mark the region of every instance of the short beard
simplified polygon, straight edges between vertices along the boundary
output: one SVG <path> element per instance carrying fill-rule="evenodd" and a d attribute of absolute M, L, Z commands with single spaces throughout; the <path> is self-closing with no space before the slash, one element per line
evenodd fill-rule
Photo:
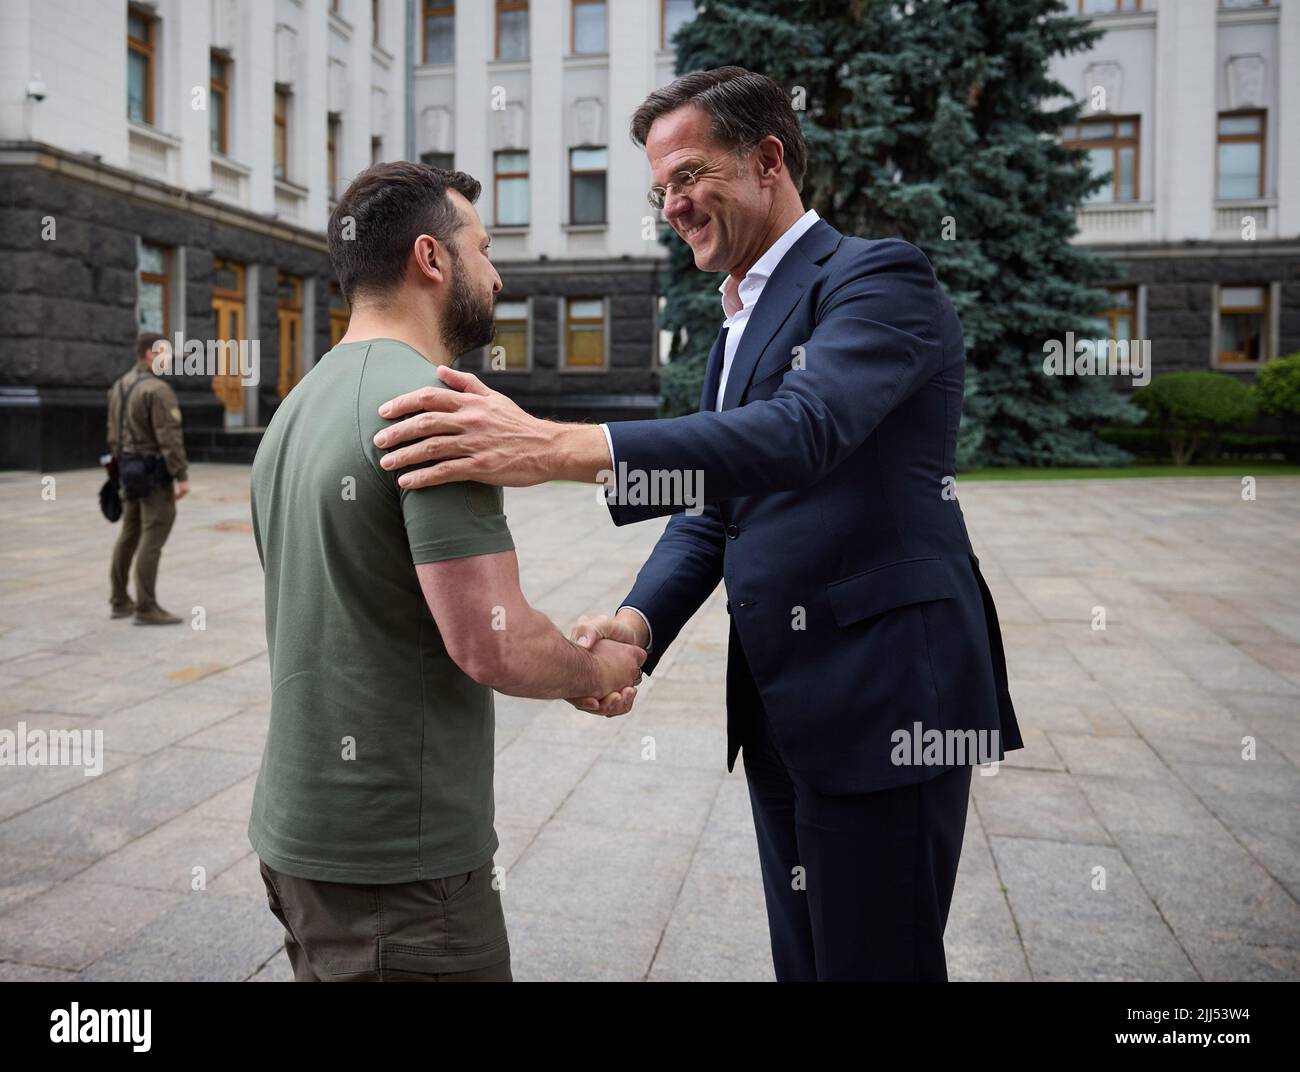
<path fill-rule="evenodd" d="M 460 258 L 453 246 L 449 247 L 454 268 L 448 302 L 440 328 L 440 335 L 453 361 L 464 354 L 487 345 L 494 339 L 496 332 L 493 303 L 482 304 L 475 299 L 460 268 Z"/>

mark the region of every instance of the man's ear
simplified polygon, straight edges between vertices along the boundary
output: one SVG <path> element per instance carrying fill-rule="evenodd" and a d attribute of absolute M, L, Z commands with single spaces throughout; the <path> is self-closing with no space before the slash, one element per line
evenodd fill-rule
<path fill-rule="evenodd" d="M 432 236 L 421 234 L 414 242 L 412 254 L 416 267 L 426 278 L 440 283 L 444 281 L 443 271 L 449 254 Z"/>

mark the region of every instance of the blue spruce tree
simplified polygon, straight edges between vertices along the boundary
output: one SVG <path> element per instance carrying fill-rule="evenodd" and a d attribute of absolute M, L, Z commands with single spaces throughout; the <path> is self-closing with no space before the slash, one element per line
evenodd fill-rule
<path fill-rule="evenodd" d="M 1140 420 L 1137 410 L 1104 379 L 1044 375 L 1044 344 L 1073 330 L 1080 338 L 1095 335 L 1113 269 L 1108 261 L 1072 243 L 1079 204 L 1104 180 L 1091 177 L 1082 153 L 1060 145 L 1061 130 L 1078 119 L 1079 107 L 1048 73 L 1052 57 L 1088 48 L 1101 33 L 1067 13 L 1063 0 L 710 0 L 675 37 L 678 73 L 735 64 L 766 74 L 789 90 L 808 142 L 809 158 L 803 201 L 849 235 L 904 238 L 924 249 L 962 318 L 967 348 L 967 386 L 958 463 L 1031 466 L 1120 464 L 1131 456 L 1096 437 L 1098 428 Z M 662 327 L 673 332 L 671 360 L 662 377 L 665 414 L 695 410 L 708 352 L 721 320 L 716 285 L 696 271 L 689 248 L 670 231 L 663 287 L 667 302 Z"/>

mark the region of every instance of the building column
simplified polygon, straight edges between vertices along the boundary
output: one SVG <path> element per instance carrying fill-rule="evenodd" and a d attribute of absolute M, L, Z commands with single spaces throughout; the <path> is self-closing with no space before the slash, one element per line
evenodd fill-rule
<path fill-rule="evenodd" d="M 488 45 L 493 35 L 494 4 L 457 4 L 455 15 L 455 99 L 454 106 L 455 168 L 480 178 L 483 186 L 483 196 L 479 206 L 481 218 L 495 222 L 492 213 L 492 158 L 487 139 L 489 127 L 489 88 L 487 72 Z"/>
<path fill-rule="evenodd" d="M 536 0 L 530 4 L 529 48 L 530 58 L 529 122 L 530 126 L 530 215 L 529 252 L 532 256 L 563 257 L 567 247 L 562 229 L 563 182 L 566 175 L 567 127 L 563 57 L 567 53 L 565 0 Z M 491 189 L 490 160 L 485 187 Z"/>
<path fill-rule="evenodd" d="M 1143 189 L 1154 191 L 1156 238 L 1167 241 L 1209 240 L 1213 235 L 1216 125 L 1216 71 L 1217 0 L 1180 0 L 1160 5 L 1156 14 L 1155 166 L 1154 185 L 1142 177 Z"/>
<path fill-rule="evenodd" d="M 1280 8 L 1277 77 L 1278 114 L 1276 128 L 1279 132 L 1293 132 L 1278 138 L 1276 192 L 1278 204 L 1278 219 L 1275 234 L 1280 238 L 1300 238 L 1300 137 L 1295 136 L 1300 124 L 1300 0 L 1283 0 Z"/>
<path fill-rule="evenodd" d="M 654 49 L 659 37 L 657 19 L 652 25 L 650 5 L 642 4 L 612 5 L 609 33 L 609 87 L 608 114 L 609 170 L 607 187 L 608 255 L 615 257 L 621 255 L 646 256 L 648 243 L 642 238 L 643 219 L 655 213 L 644 197 L 649 184 L 649 168 L 642 151 L 633 147 L 629 152 L 628 121 L 654 83 Z M 624 151 L 615 151 L 614 144 L 621 146 Z"/>

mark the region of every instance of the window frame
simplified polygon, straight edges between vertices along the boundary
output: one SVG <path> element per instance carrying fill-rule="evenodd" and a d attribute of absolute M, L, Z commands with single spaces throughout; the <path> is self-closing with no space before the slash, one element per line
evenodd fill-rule
<path fill-rule="evenodd" d="M 563 346 L 560 356 L 560 371 L 584 374 L 603 373 L 610 371 L 610 311 L 609 300 L 605 295 L 581 295 L 565 296 L 561 299 L 563 314 L 563 330 L 562 334 Z M 602 310 L 600 320 L 602 335 L 602 362 L 599 366 L 593 365 L 570 365 L 573 324 L 590 325 L 597 322 L 592 318 L 574 318 L 571 313 L 572 304 L 586 301 L 600 301 Z"/>
<path fill-rule="evenodd" d="M 162 322 L 161 333 L 170 339 L 171 293 L 170 283 L 172 270 L 172 248 L 141 238 L 138 241 L 136 274 L 137 280 L 136 322 L 138 331 L 143 329 L 140 320 L 140 294 L 142 283 L 159 284 L 162 289 Z M 160 250 L 163 255 L 162 273 L 146 272 L 140 265 L 141 254 L 145 247 Z"/>
<path fill-rule="evenodd" d="M 338 194 L 338 151 L 341 138 L 341 116 L 337 113 L 327 113 L 327 171 L 328 199 L 332 201 L 337 200 Z"/>
<path fill-rule="evenodd" d="M 1109 202 L 1084 201 L 1084 209 L 1095 205 L 1136 204 L 1142 202 L 1141 169 L 1141 142 L 1142 134 L 1141 115 L 1092 116 L 1080 118 L 1072 125 L 1077 129 L 1078 137 L 1064 142 L 1065 147 L 1086 152 L 1098 148 L 1109 148 L 1112 153 L 1111 177 L 1112 197 Z M 1121 148 L 1133 148 L 1133 198 L 1121 199 L 1118 195 L 1120 190 L 1121 172 L 1118 154 Z M 1088 139 L 1083 136 L 1084 126 L 1107 124 L 1115 126 L 1117 132 L 1109 139 Z M 1130 136 L 1121 136 L 1118 132 L 1119 125 L 1131 121 L 1134 125 L 1134 133 Z"/>
<path fill-rule="evenodd" d="M 230 157 L 229 126 L 230 83 L 230 57 L 217 50 L 210 50 L 210 61 L 209 107 L 213 109 L 219 92 L 221 105 L 219 113 L 219 147 L 211 148 L 211 127 L 209 143 L 211 151 L 225 157 Z M 212 66 L 220 66 L 220 78 L 213 77 Z"/>
<path fill-rule="evenodd" d="M 569 53 L 571 57 L 608 55 L 609 49 L 609 5 L 607 0 L 570 0 L 569 10 L 570 16 L 570 34 Z M 599 51 L 583 52 L 579 53 L 576 49 L 576 9 L 580 6 L 593 5 L 601 4 L 605 10 L 603 47 Z"/>
<path fill-rule="evenodd" d="M 273 129 L 273 176 L 277 181 L 290 182 L 290 156 L 291 152 L 290 135 L 290 112 L 292 104 L 292 91 L 286 86 L 277 83 L 274 88 Z M 283 145 L 283 160 L 280 159 L 281 142 Z M 275 174 L 277 168 L 281 170 L 281 174 Z M 283 102 L 283 115 L 281 111 L 281 102 Z"/>
<path fill-rule="evenodd" d="M 1215 285 L 1213 328 L 1211 341 L 1212 369 L 1227 371 L 1244 371 L 1257 370 L 1273 359 L 1274 346 L 1273 325 L 1275 298 L 1273 283 L 1252 281 Z M 1222 318 L 1226 315 L 1257 314 L 1261 315 L 1260 356 L 1258 361 L 1238 360 L 1224 360 L 1221 345 Z M 1259 288 L 1263 296 L 1263 306 L 1223 306 L 1223 290 L 1245 287 Z"/>
<path fill-rule="evenodd" d="M 1132 341 L 1139 337 L 1138 321 L 1139 309 L 1139 287 L 1134 283 L 1106 287 L 1109 295 L 1121 292 L 1128 294 L 1131 298 L 1131 304 L 1122 307 L 1112 301 L 1101 315 L 1107 324 L 1108 338 L 1113 342 L 1120 341 L 1117 324 L 1120 317 L 1127 317 L 1131 325 L 1131 334 L 1123 336 L 1123 341 Z"/>
<path fill-rule="evenodd" d="M 1266 183 L 1266 175 L 1267 109 L 1249 108 L 1216 113 L 1216 170 L 1215 195 L 1217 201 L 1228 201 L 1263 199 L 1265 195 Z M 1219 185 L 1221 179 L 1219 149 L 1223 144 L 1258 144 L 1258 193 L 1252 198 L 1243 199 L 1222 197 Z M 1259 120 L 1259 131 L 1257 135 L 1225 135 L 1220 132 L 1219 125 L 1224 118 L 1244 118 L 1256 116 Z"/>
<path fill-rule="evenodd" d="M 669 0 L 660 0 L 660 51 L 670 49 L 673 47 L 667 36 L 666 29 L 666 11 Z"/>
<path fill-rule="evenodd" d="M 585 145 L 569 147 L 569 214 L 568 225 L 573 226 L 609 226 L 608 200 L 608 187 L 609 161 L 608 146 Z M 600 220 L 582 221 L 576 220 L 576 184 L 574 180 L 577 175 L 603 175 L 605 182 L 601 216 Z M 577 169 L 573 166 L 574 152 L 601 149 L 606 153 L 605 167 L 601 169 L 593 169 L 589 168 Z"/>
<path fill-rule="evenodd" d="M 494 40 L 493 57 L 495 61 L 506 62 L 528 62 L 531 57 L 531 34 L 529 31 L 524 57 L 503 60 L 501 55 L 500 34 L 501 12 L 506 11 L 529 10 L 529 0 L 495 0 L 494 7 Z"/>
<path fill-rule="evenodd" d="M 140 121 L 131 118 L 129 109 L 130 99 L 129 92 L 130 86 L 129 67 L 128 63 L 128 119 L 133 122 L 141 122 L 149 126 L 156 126 L 156 107 L 155 102 L 157 38 L 157 31 L 160 18 L 148 10 L 128 5 L 127 14 L 128 21 L 127 34 L 128 60 L 130 53 L 134 52 L 144 57 L 145 71 L 144 115 Z M 143 43 L 130 34 L 130 20 L 133 16 L 140 19 L 144 22 L 147 38 Z"/>
<path fill-rule="evenodd" d="M 450 16 L 452 20 L 453 32 L 453 64 L 455 59 L 454 36 L 456 10 L 454 0 L 450 3 L 445 0 L 422 0 L 421 19 L 420 23 L 421 33 L 421 65 L 429 65 L 428 50 L 429 36 L 428 31 L 430 18 Z M 439 65 L 443 65 L 445 61 L 439 61 Z"/>
<path fill-rule="evenodd" d="M 492 347 L 496 340 L 488 344 L 486 357 L 489 364 L 482 370 L 487 374 L 494 375 L 527 373 L 533 371 L 533 324 L 534 314 L 532 296 L 498 298 L 495 305 L 499 306 L 502 302 L 524 304 L 524 317 L 523 321 L 495 319 L 499 327 L 503 323 L 522 324 L 524 331 L 524 365 L 493 370 L 490 364 Z"/>
<path fill-rule="evenodd" d="M 1087 17 L 1102 17 L 1112 14 L 1132 14 L 1142 11 L 1142 0 L 1133 0 L 1133 9 L 1126 9 L 1122 6 L 1127 0 L 1113 0 L 1114 6 L 1112 10 L 1100 12 L 1090 12 L 1085 9 L 1086 0 L 1077 0 L 1078 14 Z"/>
<path fill-rule="evenodd" d="M 528 184 L 529 203 L 531 198 L 531 152 L 526 149 L 501 149 L 493 151 L 493 226 L 521 228 L 530 226 L 531 212 L 527 211 L 524 222 L 502 222 L 500 218 L 500 209 L 499 186 L 502 179 L 516 179 L 523 178 Z M 522 153 L 528 156 L 528 169 L 522 172 L 500 172 L 498 161 L 500 155 Z"/>

